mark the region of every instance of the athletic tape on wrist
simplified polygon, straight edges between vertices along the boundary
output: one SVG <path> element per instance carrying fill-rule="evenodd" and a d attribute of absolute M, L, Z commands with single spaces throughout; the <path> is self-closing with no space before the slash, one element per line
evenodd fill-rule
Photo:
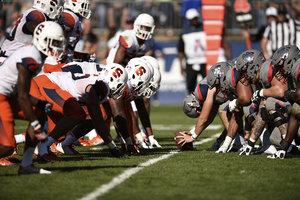
<path fill-rule="evenodd" d="M 195 126 L 194 128 L 190 130 L 190 133 L 193 135 L 191 136 L 193 140 L 196 140 L 198 136 L 195 132 Z"/>
<path fill-rule="evenodd" d="M 35 131 L 36 130 L 39 129 L 41 126 L 39 120 L 34 120 L 36 121 L 31 122 L 31 125 Z"/>

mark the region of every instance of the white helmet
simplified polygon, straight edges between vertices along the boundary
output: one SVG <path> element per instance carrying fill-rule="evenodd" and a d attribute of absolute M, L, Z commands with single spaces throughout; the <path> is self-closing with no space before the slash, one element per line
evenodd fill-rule
<path fill-rule="evenodd" d="M 44 12 L 45 15 L 49 17 L 49 18 L 53 20 L 57 20 L 62 16 L 63 8 L 63 0 L 34 0 L 33 7 L 34 8 L 38 9 Z"/>
<path fill-rule="evenodd" d="M 110 63 L 112 64 L 107 64 L 103 69 L 100 74 L 102 75 L 104 79 L 108 84 L 110 88 L 110 92 L 109 97 L 114 99 L 114 100 L 118 99 L 122 96 L 124 91 L 127 86 L 128 76 L 128 74 L 124 67 L 122 65 L 114 63 Z"/>
<path fill-rule="evenodd" d="M 145 59 L 150 65 L 154 68 L 160 69 L 158 62 L 154 57 L 150 56 L 142 56 L 141 58 Z"/>
<path fill-rule="evenodd" d="M 139 63 L 137 62 L 143 63 L 143 64 L 148 66 L 150 71 L 150 76 L 152 77 L 154 72 L 153 69 L 152 65 L 144 59 L 140 57 L 136 57 L 131 59 L 130 60 L 127 64 L 128 65 L 130 63 Z"/>
<path fill-rule="evenodd" d="M 34 31 L 33 36 L 33 40 L 32 42 L 40 52 L 47 56 L 52 56 L 56 59 L 60 57 L 62 55 L 65 48 L 65 40 L 64 33 L 62 28 L 58 23 L 50 21 L 45 21 L 39 24 L 38 24 Z"/>
<path fill-rule="evenodd" d="M 149 65 L 145 62 L 146 63 L 139 61 L 141 60 L 135 60 L 130 62 L 129 62 L 126 67 L 128 74 L 128 78 L 132 86 L 132 94 L 137 97 L 142 97 L 144 92 L 145 88 L 147 88 L 149 83 L 152 76 Z"/>
<path fill-rule="evenodd" d="M 144 97 L 149 98 L 155 94 L 156 94 L 157 91 L 160 87 L 161 78 L 161 74 L 159 70 L 160 69 L 158 69 L 154 67 L 153 69 L 154 71 L 153 75 L 149 83 L 149 85 L 145 90 L 143 94 Z"/>
<path fill-rule="evenodd" d="M 89 19 L 91 15 L 91 11 L 89 7 L 90 5 L 90 1 L 88 0 L 66 0 L 64 4 L 64 8 L 69 9 L 75 13 L 77 13 L 83 17 L 84 18 Z"/>
<path fill-rule="evenodd" d="M 135 35 L 139 38 L 145 40 L 147 40 L 151 38 L 154 31 L 155 26 L 154 24 L 154 20 L 152 16 L 148 14 L 144 13 L 138 16 L 134 22 L 134 27 Z"/>

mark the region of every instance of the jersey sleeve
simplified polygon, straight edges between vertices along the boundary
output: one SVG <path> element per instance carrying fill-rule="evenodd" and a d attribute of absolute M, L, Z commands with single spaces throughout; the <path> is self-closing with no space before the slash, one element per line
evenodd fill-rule
<path fill-rule="evenodd" d="M 205 99 L 206 101 L 207 96 L 207 92 L 209 88 L 209 86 L 208 85 L 198 84 L 197 87 L 196 87 L 194 92 L 195 96 L 199 102 L 204 103 Z"/>
<path fill-rule="evenodd" d="M 129 36 L 125 35 L 120 35 L 119 40 L 120 45 L 127 49 L 130 47 L 132 42 L 131 41 Z"/>
<path fill-rule="evenodd" d="M 21 63 L 18 64 L 20 64 L 29 72 L 30 76 L 32 76 L 36 74 L 39 69 L 40 63 L 37 62 L 34 58 L 30 57 L 26 57 L 21 59 Z"/>
<path fill-rule="evenodd" d="M 278 70 L 273 70 L 272 64 L 271 60 L 268 60 L 262 64 L 260 71 L 260 79 L 262 84 L 264 88 L 268 88 L 271 87 L 271 82 L 277 71 Z"/>
<path fill-rule="evenodd" d="M 239 76 L 240 78 L 242 74 L 243 73 L 238 71 L 234 68 L 231 69 L 231 71 L 230 69 L 226 75 L 226 78 L 229 82 L 229 87 L 234 88 L 232 89 L 236 89 L 237 84 L 239 80 Z"/>

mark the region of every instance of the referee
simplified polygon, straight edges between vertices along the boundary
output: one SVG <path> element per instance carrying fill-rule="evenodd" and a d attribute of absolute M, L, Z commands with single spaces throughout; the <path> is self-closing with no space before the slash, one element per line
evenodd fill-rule
<path fill-rule="evenodd" d="M 267 44 L 270 40 L 271 49 L 273 54 L 277 49 L 285 45 L 296 45 L 296 26 L 299 26 L 300 24 L 296 25 L 298 24 L 291 18 L 286 14 L 288 13 L 286 8 L 284 4 L 280 4 L 277 10 L 277 21 L 274 21 L 266 27 L 263 37 L 261 41 L 261 48 L 263 52 L 266 59 L 270 59 L 272 55 L 269 55 L 268 51 L 267 50 Z"/>

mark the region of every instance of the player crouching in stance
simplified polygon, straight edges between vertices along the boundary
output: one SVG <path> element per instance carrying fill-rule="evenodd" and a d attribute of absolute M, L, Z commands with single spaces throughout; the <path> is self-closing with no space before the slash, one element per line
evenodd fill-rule
<path fill-rule="evenodd" d="M 49 147 L 62 136 L 66 134 L 78 125 L 75 129 L 84 129 L 87 124 L 92 125 L 104 140 L 111 150 L 113 155 L 120 158 L 124 156 L 115 144 L 112 139 L 100 108 L 100 104 L 104 103 L 109 98 L 118 98 L 126 86 L 127 79 L 128 79 L 126 70 L 121 65 L 115 64 L 106 65 L 106 69 L 103 69 L 102 73 L 90 74 L 77 73 L 73 71 L 65 72 L 55 72 L 41 75 L 35 78 L 36 87 L 32 88 L 31 92 L 38 96 L 41 95 L 53 104 L 52 112 L 48 115 L 49 128 L 50 134 L 47 141 L 39 146 L 39 155 L 38 160 L 47 162 L 52 161 L 61 161 L 61 159 L 48 152 Z M 73 139 L 77 140 L 76 135 L 71 133 L 72 138 L 66 138 L 65 140 Z M 87 111 L 82 105 L 85 104 Z M 86 63 L 78 63 L 77 65 L 84 64 Z"/>
<path fill-rule="evenodd" d="M 47 56 L 53 56 L 56 58 L 61 55 L 65 47 L 65 40 L 62 29 L 56 22 L 41 22 L 34 30 L 33 39 L 32 43 L 25 46 L 16 51 L 4 61 L 0 69 L 0 117 L 1 121 L 0 138 L 0 157 L 2 158 L 11 154 L 15 146 L 14 129 L 14 119 L 27 119 L 30 123 L 27 129 L 26 136 L 27 134 L 23 158 L 18 171 L 19 174 L 37 173 L 44 174 L 48 174 L 52 172 L 38 168 L 32 165 L 33 154 L 38 140 L 47 140 L 47 135 L 43 128 L 43 121 L 37 118 L 37 115 L 33 109 L 32 105 L 41 106 L 43 112 L 45 107 L 49 104 L 30 97 L 29 92 L 32 77 L 40 71 Z M 51 107 L 46 107 L 49 111 Z"/>
<path fill-rule="evenodd" d="M 227 101 L 227 96 L 225 87 L 226 83 L 222 83 L 226 80 L 226 73 L 232 68 L 231 63 L 227 62 L 220 62 L 211 67 L 208 73 L 207 77 L 200 81 L 199 85 L 195 88 L 195 92 L 190 94 L 183 99 L 182 106 L 184 113 L 188 116 L 192 118 L 198 118 L 197 121 L 196 127 L 189 131 L 180 132 L 176 135 L 174 139 L 181 139 L 178 143 L 179 145 L 183 146 L 187 143 L 192 142 L 197 139 L 197 138 L 214 119 L 218 112 L 219 106 Z M 207 82 L 213 82 L 214 87 L 210 87 Z M 229 124 L 226 122 L 223 124 Z M 225 134 L 227 133 L 225 129 Z M 229 127 L 225 127 L 226 129 Z"/>

